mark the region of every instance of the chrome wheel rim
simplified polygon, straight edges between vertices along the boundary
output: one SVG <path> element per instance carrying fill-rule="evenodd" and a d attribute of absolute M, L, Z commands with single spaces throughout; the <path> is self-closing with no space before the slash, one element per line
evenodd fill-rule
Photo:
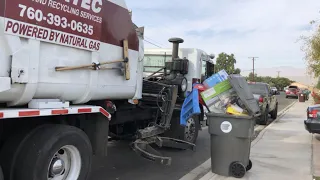
<path fill-rule="evenodd" d="M 54 155 L 51 159 L 48 169 L 47 180 L 73 180 L 78 179 L 81 169 L 81 156 L 79 150 L 74 146 L 70 145 L 66 145 L 59 149 Z"/>

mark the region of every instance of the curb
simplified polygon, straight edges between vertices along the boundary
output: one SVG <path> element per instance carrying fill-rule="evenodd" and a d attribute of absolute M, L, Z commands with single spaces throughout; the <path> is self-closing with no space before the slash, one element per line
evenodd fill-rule
<path fill-rule="evenodd" d="M 209 172 L 211 172 L 211 158 L 210 158 L 196 168 L 195 168 L 187 174 L 185 175 L 181 178 L 178 180 L 199 180 L 201 177 L 201 180 L 208 180 L 214 176 L 214 175 L 212 172 L 207 178 L 206 174 Z M 289 105 L 278 113 L 278 115 L 277 119 L 276 119 L 264 128 L 255 139 L 251 143 L 252 148 L 263 136 L 267 129 L 268 129 L 276 122 L 286 114 L 286 112 L 298 101 L 295 101 Z M 261 127 L 259 126 L 255 127 L 255 130 Z"/>

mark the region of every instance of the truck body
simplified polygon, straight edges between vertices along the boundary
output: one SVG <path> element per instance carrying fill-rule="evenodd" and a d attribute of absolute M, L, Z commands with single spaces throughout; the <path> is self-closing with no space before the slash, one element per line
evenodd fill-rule
<path fill-rule="evenodd" d="M 133 26 L 127 9 L 123 1 L 94 1 L 93 7 L 99 9 L 98 13 L 82 7 L 83 2 L 78 2 L 77 6 L 67 1 L 62 1 L 58 3 L 54 1 L 17 1 L 6 1 L 5 12 L 5 17 L 1 17 L 0 22 L 0 47 L 1 51 L 0 56 L 1 63 L 0 70 L 0 103 L 6 103 L 10 106 L 24 105 L 34 99 L 42 99 L 44 98 L 59 99 L 72 102 L 74 104 L 83 104 L 91 100 L 110 99 L 133 99 L 139 85 L 137 85 L 141 80 L 141 71 L 138 71 L 139 61 L 139 39 Z M 130 80 L 125 80 L 118 69 L 104 70 L 96 71 L 84 70 L 64 71 L 65 72 L 55 71 L 55 67 L 72 66 L 89 64 L 106 61 L 118 60 L 123 58 L 122 40 L 128 39 L 129 47 L 130 71 L 131 75 Z M 63 9 L 58 9 L 60 4 L 79 10 L 79 16 L 63 11 Z M 95 16 L 103 19 L 102 23 L 80 17 L 83 13 L 89 13 Z M 120 63 L 115 63 L 108 66 L 118 68 Z M 56 18 L 52 25 L 50 19 L 53 15 Z M 73 31 L 73 24 L 77 25 L 77 29 Z M 37 22 L 36 14 L 42 20 Z M 129 22 L 127 23 L 118 23 L 118 21 Z M 64 23 L 68 24 L 64 29 Z M 41 2 L 47 2 L 43 5 Z M 87 26 L 88 30 L 84 30 Z M 83 29 L 79 33 L 79 29 Z"/>
<path fill-rule="evenodd" d="M 204 115 L 202 106 L 199 100 L 200 112 L 188 116 L 185 126 L 181 126 L 180 119 L 185 99 L 190 93 L 198 91 L 193 85 L 212 73 L 213 57 L 198 49 L 178 49 L 183 40 L 178 38 L 169 39 L 173 44 L 173 49 L 151 50 L 145 51 L 143 41 L 143 29 L 134 25 L 124 0 L 33 0 L 0 0 L 0 166 L 0 180 L 7 179 L 23 180 L 28 179 L 37 180 L 74 179 L 83 180 L 88 179 L 91 165 L 91 155 L 106 156 L 108 140 L 133 139 L 132 148 L 146 158 L 165 164 L 170 164 L 172 158 L 159 155 L 147 145 L 154 143 L 161 147 L 166 146 L 183 149 L 194 149 L 200 123 Z M 168 61 L 164 60 L 157 72 L 146 72 L 146 57 L 164 52 L 168 54 Z"/>

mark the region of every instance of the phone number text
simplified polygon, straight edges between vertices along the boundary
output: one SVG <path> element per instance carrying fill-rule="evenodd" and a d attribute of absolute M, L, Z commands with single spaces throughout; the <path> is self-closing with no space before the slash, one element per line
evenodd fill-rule
<path fill-rule="evenodd" d="M 78 22 L 74 20 L 68 21 L 67 17 L 62 17 L 58 15 L 55 15 L 51 13 L 46 14 L 46 15 L 39 9 L 34 9 L 33 7 L 29 7 L 25 6 L 27 5 L 19 4 L 19 8 L 21 8 L 20 15 L 22 17 L 28 16 L 26 17 L 31 20 L 35 20 L 39 22 L 44 21 L 48 23 L 50 25 L 54 25 L 58 27 L 60 26 L 61 27 L 65 29 L 68 28 L 72 30 L 73 31 L 77 31 L 77 32 L 86 34 L 93 35 L 93 26 L 80 22 Z"/>

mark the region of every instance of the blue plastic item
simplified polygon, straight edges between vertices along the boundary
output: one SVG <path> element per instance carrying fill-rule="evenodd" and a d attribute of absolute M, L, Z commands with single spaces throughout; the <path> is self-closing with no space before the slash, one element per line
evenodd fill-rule
<path fill-rule="evenodd" d="M 228 75 L 225 70 L 222 70 L 217 73 L 206 79 L 203 83 L 204 86 L 208 88 L 210 88 L 214 86 L 219 83 L 224 81 L 227 80 L 228 76 Z"/>
<path fill-rule="evenodd" d="M 191 116 L 201 114 L 201 111 L 199 105 L 199 96 L 198 89 L 192 89 L 191 93 L 189 93 L 187 97 L 186 97 L 182 106 L 181 112 L 180 115 L 180 124 L 185 126 L 187 123 L 187 121 Z"/>

